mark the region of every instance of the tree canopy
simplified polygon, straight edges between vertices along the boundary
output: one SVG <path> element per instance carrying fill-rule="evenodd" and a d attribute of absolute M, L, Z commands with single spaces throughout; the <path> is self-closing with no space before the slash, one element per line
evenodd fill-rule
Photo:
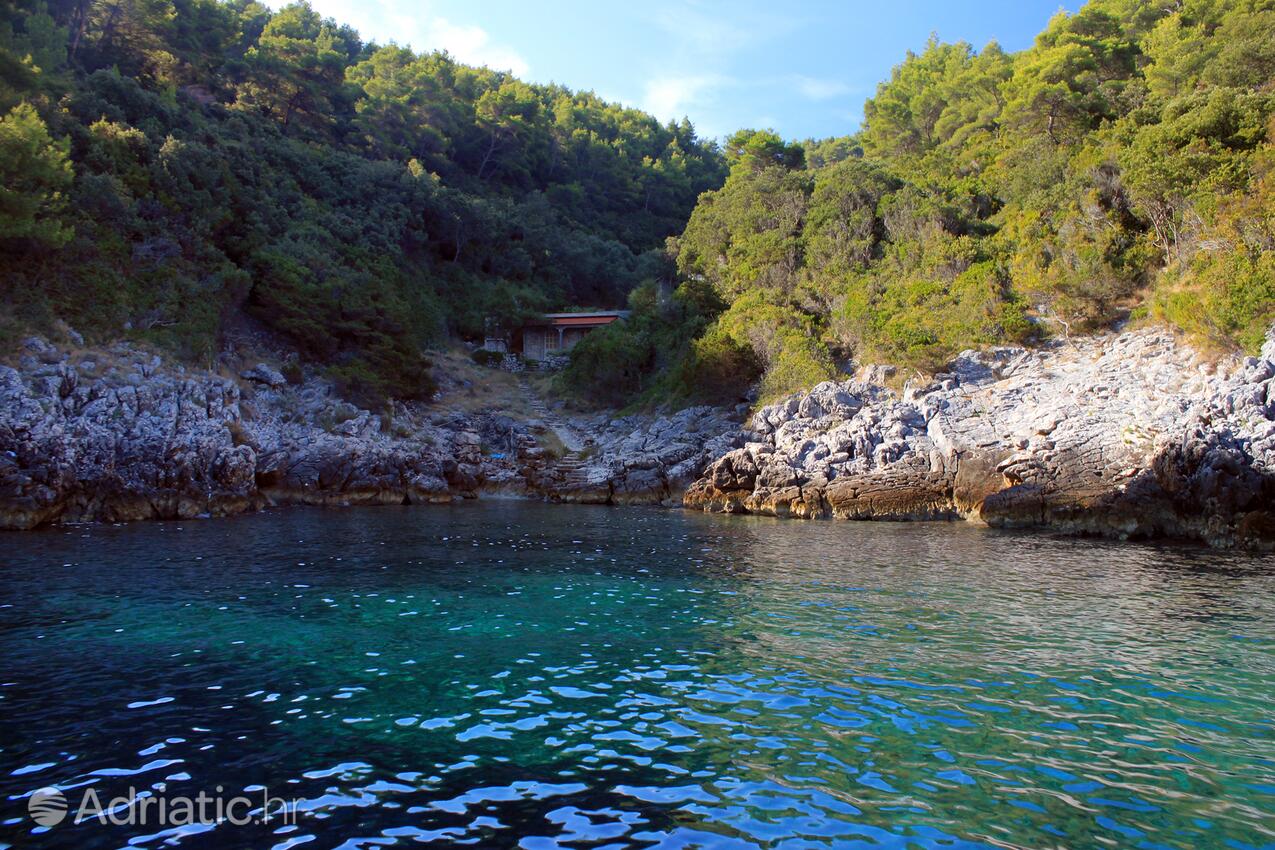
<path fill-rule="evenodd" d="M 725 147 L 731 170 L 724 187 L 702 195 L 683 233 L 671 243 L 683 284 L 709 288 L 719 304 L 698 315 L 680 355 L 664 367 L 666 375 L 684 374 L 702 346 L 719 352 L 747 349 L 755 370 L 735 369 L 737 397 L 761 369 L 764 397 L 810 385 L 853 361 L 882 360 L 933 372 L 964 347 L 1022 342 L 1101 329 L 1126 318 L 1170 321 L 1215 348 L 1255 352 L 1275 317 L 1275 8 L 1273 0 L 1187 0 L 1169 5 L 1140 0 L 1091 0 L 1075 14 L 1057 14 L 1031 47 L 1017 54 L 932 39 L 920 54 L 909 54 L 865 104 L 863 128 L 853 137 L 787 144 L 772 132 L 740 131 Z M 682 383 L 679 390 L 690 398 L 706 389 Z"/>
<path fill-rule="evenodd" d="M 90 338 L 139 337 L 210 364 L 234 330 L 254 321 L 277 333 L 353 391 L 372 397 L 424 395 L 430 391 L 426 351 L 451 336 L 480 336 L 490 320 L 513 325 L 530 312 L 551 308 L 621 306 L 638 282 L 672 275 L 662 242 L 682 229 L 699 194 L 722 184 L 724 155 L 686 122 L 664 124 L 647 114 L 555 85 L 531 85 L 506 73 L 463 65 L 447 55 L 373 44 L 300 1 L 274 12 L 251 0 L 52 0 L 0 7 L 0 297 L 8 307 L 0 333 L 64 318 Z"/>
<path fill-rule="evenodd" d="M 1168 321 L 1218 349 L 1256 350 L 1275 313 L 1275 0 L 1091 0 L 1075 14 L 1059 13 L 1026 51 L 932 41 L 900 62 L 865 105 L 863 127 L 851 137 L 795 142 L 768 130 L 740 130 L 722 148 L 698 138 L 689 122 L 667 123 L 595 96 L 392 45 L 375 45 L 301 1 L 274 12 L 251 0 L 40 0 L 0 5 L 0 301 L 0 336 L 64 318 L 92 338 L 139 337 L 210 364 L 239 330 L 265 327 L 349 388 L 373 397 L 429 394 L 427 351 L 450 337 L 478 337 L 492 321 L 511 325 L 544 308 L 632 306 L 634 319 L 588 337 L 564 378 L 565 388 L 624 401 L 740 397 L 755 380 L 769 397 L 834 375 L 852 362 L 879 359 L 936 371 L 959 349 L 1093 331 L 1124 319 Z"/>

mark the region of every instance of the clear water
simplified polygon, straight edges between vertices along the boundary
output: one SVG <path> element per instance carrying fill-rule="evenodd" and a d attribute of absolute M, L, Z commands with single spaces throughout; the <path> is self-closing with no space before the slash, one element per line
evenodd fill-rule
<path fill-rule="evenodd" d="M 0 842 L 21 847 L 379 847 L 417 844 L 541 848 L 1176 847 L 1270 847 L 1275 839 L 1275 561 L 1185 548 L 1134 546 L 1003 534 L 956 525 L 805 523 L 651 510 L 489 503 L 439 507 L 288 511 L 223 520 L 80 528 L 4 537 L 0 593 Z M 304 800 L 298 823 L 184 828 L 88 822 L 37 829 L 27 815 L 27 794 L 49 785 L 110 798 L 133 788 L 172 796 L 256 788 Z"/>

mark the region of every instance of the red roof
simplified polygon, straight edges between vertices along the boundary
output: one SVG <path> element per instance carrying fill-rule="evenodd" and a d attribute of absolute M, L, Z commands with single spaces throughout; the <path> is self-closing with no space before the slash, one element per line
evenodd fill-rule
<path fill-rule="evenodd" d="M 593 327 L 602 326 L 614 322 L 619 317 L 615 315 L 609 316 L 592 316 L 570 317 L 552 318 L 549 323 L 551 327 Z"/>

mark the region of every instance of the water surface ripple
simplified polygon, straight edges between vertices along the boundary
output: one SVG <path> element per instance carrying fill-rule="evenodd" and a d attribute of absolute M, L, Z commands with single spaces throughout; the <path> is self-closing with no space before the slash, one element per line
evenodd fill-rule
<path fill-rule="evenodd" d="M 232 519 L 63 529 L 5 538 L 0 590 L 0 845 L 23 847 L 324 847 L 453 846 L 545 848 L 842 848 L 1017 847 L 1258 848 L 1275 846 L 1275 560 L 1197 550 L 1019 536 L 955 525 L 788 522 L 651 510 L 488 503 L 442 507 L 283 511 Z M 105 800 L 133 789 L 159 795 L 257 792 L 302 800 L 299 823 L 186 827 L 88 822 L 37 828 L 27 816 L 27 796 L 46 785 L 65 789 L 73 807 L 88 787 Z"/>

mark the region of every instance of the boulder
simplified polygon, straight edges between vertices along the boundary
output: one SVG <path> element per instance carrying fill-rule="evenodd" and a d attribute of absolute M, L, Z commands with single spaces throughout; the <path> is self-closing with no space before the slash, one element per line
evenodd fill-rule
<path fill-rule="evenodd" d="M 287 384 L 287 380 L 280 371 L 264 363 L 259 363 L 251 368 L 240 373 L 243 379 L 262 384 L 272 388 L 281 388 Z"/>

